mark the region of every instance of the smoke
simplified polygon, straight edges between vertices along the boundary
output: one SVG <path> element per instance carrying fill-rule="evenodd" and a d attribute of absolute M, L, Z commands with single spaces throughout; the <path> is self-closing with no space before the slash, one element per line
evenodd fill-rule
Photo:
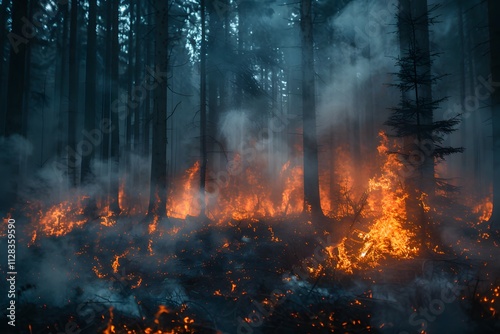
<path fill-rule="evenodd" d="M 250 119 L 247 111 L 238 111 L 234 110 L 226 113 L 221 117 L 220 127 L 220 131 L 227 144 L 228 151 L 241 151 L 242 147 L 247 144 L 250 139 L 249 137 L 252 126 Z"/>
<path fill-rule="evenodd" d="M 92 179 L 75 188 L 68 186 L 66 171 L 47 164 L 36 165 L 18 190 L 23 203 L 41 202 L 42 211 L 62 201 L 77 202 L 82 195 L 97 198 L 106 197 L 108 184 L 122 182 L 128 194 L 126 206 L 135 205 L 137 212 L 113 218 L 113 226 L 104 228 L 101 216 L 84 217 L 86 224 L 63 237 L 46 237 L 38 234 L 35 246 L 26 247 L 32 237 L 24 231 L 34 231 L 38 219 L 19 219 L 24 230 L 19 239 L 19 262 L 21 302 L 58 307 L 91 303 L 98 303 L 134 317 L 141 317 L 137 300 L 146 295 L 159 303 L 183 304 L 191 294 L 190 285 L 167 274 L 183 272 L 190 280 L 209 280 L 211 273 L 207 264 L 209 257 L 217 265 L 219 250 L 228 239 L 238 245 L 238 253 L 226 256 L 231 261 L 215 268 L 224 276 L 231 270 L 244 272 L 246 260 L 255 257 L 257 262 L 262 261 L 255 253 L 263 233 L 245 234 L 238 223 L 236 237 L 228 233 L 194 233 L 205 228 L 196 220 L 159 219 L 154 233 L 148 233 L 153 224 L 143 219 L 148 200 L 150 157 L 127 153 L 127 159 L 120 161 L 120 174 L 110 174 L 110 163 L 97 157 L 92 160 Z M 376 137 L 362 131 L 363 127 L 379 129 L 388 114 L 386 108 L 397 104 L 399 92 L 384 85 L 392 80 L 390 73 L 396 71 L 394 58 L 399 52 L 395 23 L 393 1 L 352 1 L 327 24 L 337 44 L 329 46 L 329 62 L 316 62 L 318 103 L 317 114 L 318 132 L 321 140 L 334 128 L 338 146 L 352 140 L 354 124 L 360 127 L 358 141 L 372 145 Z M 285 162 L 289 160 L 299 166 L 300 158 L 294 160 L 292 152 L 300 152 L 301 133 L 294 133 L 299 127 L 293 117 L 300 107 L 296 97 L 290 97 L 291 112 L 279 110 L 265 123 L 254 120 L 263 112 L 256 109 L 230 110 L 220 116 L 218 127 L 230 163 L 220 163 L 223 172 L 232 177 L 246 177 L 245 169 L 229 170 L 236 152 L 241 154 L 246 162 L 265 176 L 252 186 L 274 186 Z M 382 322 L 392 321 L 393 325 L 380 330 L 389 333 L 395 328 L 411 331 L 419 329 L 413 321 L 424 319 L 432 332 L 454 331 L 458 333 L 469 330 L 460 319 L 467 319 L 457 302 L 447 303 L 448 290 L 457 280 L 450 274 L 438 273 L 414 279 L 401 285 L 393 284 L 399 274 L 387 275 L 387 284 L 374 284 L 373 297 L 382 307 L 374 306 L 373 326 L 378 328 Z M 32 138 L 40 137 L 32 134 L 31 140 L 16 136 L 0 139 L 0 175 L 14 175 L 15 161 L 22 160 L 21 168 L 26 168 L 26 157 L 32 157 L 42 145 Z M 171 119 L 176 135 L 172 133 L 172 142 L 179 147 L 179 163 L 175 158 L 169 161 L 175 183 L 177 172 L 199 156 L 196 132 L 182 128 L 190 115 Z M 336 292 L 292 276 L 283 287 L 308 292 L 312 290 L 321 297 L 352 298 L 368 287 L 360 285 Z M 457 246 L 455 240 L 464 240 L 463 230 L 447 226 L 441 230 L 444 243 L 454 245 L 454 251 L 459 255 L 463 248 L 480 249 L 477 240 L 470 239 Z M 287 28 L 290 6 L 272 5 L 274 14 L 262 16 L 262 24 L 280 32 Z M 454 29 L 455 21 L 446 16 L 433 38 L 433 43 L 441 43 Z M 295 33 L 280 35 L 273 32 L 269 37 L 287 46 L 294 45 L 299 41 Z M 445 304 L 445 310 L 435 309 L 434 320 L 426 319 L 421 310 L 414 311 L 415 305 L 427 308 Z M 296 51 L 285 52 L 286 65 L 292 67 L 300 63 Z M 475 260 L 486 260 L 493 250 L 486 246 Z M 12 186 L 10 178 L 3 177 L 0 182 L 0 189 L 8 189 Z M 337 159 L 353 166 L 360 161 L 352 161 L 338 154 Z M 292 222 L 284 228 L 294 232 L 301 230 Z M 192 259 L 180 261 L 177 257 L 190 252 Z M 0 198 L 1 203 L 8 203 L 8 194 L 4 191 Z M 115 261 L 119 262 L 119 272 L 112 272 L 111 267 Z M 300 232 L 301 238 L 312 230 L 308 225 Z M 140 286 L 140 275 L 146 282 L 150 274 L 154 280 Z M 5 238 L 1 238 L 0 245 L 2 252 L 6 249 Z M 447 63 L 451 56 L 439 62 L 439 66 Z M 5 291 L 5 282 L 0 285 L 1 291 Z M 361 180 L 361 171 L 354 176 Z M 286 247 L 295 248 L 291 242 Z"/>
<path fill-rule="evenodd" d="M 3 176 L 0 180 L 0 189 L 2 189 L 0 196 L 0 212 L 7 212 L 13 204 L 13 191 L 17 191 L 19 188 L 15 177 L 7 177 L 19 175 L 25 167 L 26 158 L 33 154 L 33 146 L 31 142 L 22 136 L 16 134 L 7 138 L 5 137 L 0 137 L 0 172 Z"/>
<path fill-rule="evenodd" d="M 76 287 L 87 282 L 87 280 L 79 281 L 81 269 L 75 246 L 67 239 L 62 238 L 61 240 L 43 240 L 41 247 L 42 251 L 33 257 L 34 254 L 28 251 L 21 256 L 18 261 L 23 267 L 18 271 L 24 273 L 22 282 L 26 284 L 32 284 L 36 286 L 27 296 L 20 296 L 27 299 L 20 300 L 28 303 L 36 290 L 36 302 L 52 306 L 59 306 L 64 305 L 74 296 Z"/>
<path fill-rule="evenodd" d="M 338 127 L 344 126 L 351 122 L 364 123 L 367 113 L 374 113 L 379 116 L 374 121 L 381 125 L 386 108 L 391 105 L 393 93 L 383 88 L 389 81 L 388 73 L 395 72 L 395 62 L 394 58 L 399 52 L 399 46 L 394 32 L 396 19 L 393 2 L 379 1 L 373 1 L 368 4 L 362 1 L 351 1 L 330 23 L 330 28 L 339 41 L 329 48 L 330 68 L 317 68 L 320 83 L 319 88 L 320 102 L 318 108 L 318 124 L 323 132 L 331 131 L 331 126 Z M 375 100 L 383 99 L 387 105 L 373 105 Z M 377 126 L 377 124 L 370 124 L 367 126 Z"/>

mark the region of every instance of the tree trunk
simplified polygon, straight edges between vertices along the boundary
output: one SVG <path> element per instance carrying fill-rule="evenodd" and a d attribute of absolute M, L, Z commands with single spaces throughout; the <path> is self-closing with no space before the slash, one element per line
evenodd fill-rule
<path fill-rule="evenodd" d="M 9 34 L 9 39 L 11 43 L 9 66 L 7 94 L 7 109 L 5 127 L 5 135 L 8 136 L 15 134 L 22 134 L 23 97 L 25 77 L 26 65 L 27 43 L 22 42 L 23 36 L 22 30 L 23 24 L 22 18 L 28 16 L 28 0 L 13 1 L 12 8 L 12 30 Z"/>
<path fill-rule="evenodd" d="M 142 155 L 146 157 L 150 155 L 150 144 L 152 115 L 151 110 L 152 99 L 151 98 L 151 91 L 146 91 L 146 98 L 141 120 L 142 122 L 142 151 Z M 146 46 L 144 60 L 145 66 L 152 66 L 153 60 L 152 49 L 153 39 L 149 37 L 145 42 Z M 146 22 L 144 23 L 147 27 L 151 26 L 152 22 L 151 14 L 145 17 Z M 146 7 L 146 11 L 150 8 Z"/>
<path fill-rule="evenodd" d="M 149 215 L 164 216 L 166 211 L 167 189 L 167 169 L 166 160 L 167 140 L 166 129 L 167 81 L 159 79 L 158 86 L 154 91 L 153 130 L 153 137 L 151 169 L 150 198 L 148 212 Z M 155 55 L 156 70 L 162 72 L 166 72 L 168 67 L 168 4 L 163 0 L 157 0 L 155 16 L 156 22 Z"/>
<path fill-rule="evenodd" d="M 85 95 L 86 97 L 85 104 L 84 125 L 85 135 L 82 139 L 91 144 L 91 151 L 87 154 L 82 155 L 81 172 L 81 179 L 82 183 L 86 184 L 94 181 L 90 163 L 95 155 L 95 150 L 98 143 L 98 139 L 94 134 L 96 130 L 96 82 L 97 44 L 96 40 L 97 4 L 97 0 L 89 0 L 88 24 L 87 31 L 86 69 L 85 84 Z M 97 205 L 95 196 L 90 196 L 85 204 L 85 210 L 88 216 L 92 216 L 97 208 Z M 102 137 L 101 133 L 98 137 Z"/>
<path fill-rule="evenodd" d="M 66 116 L 67 107 L 66 105 L 67 101 L 65 98 L 67 95 L 68 78 L 66 74 L 67 72 L 67 65 L 68 31 L 69 9 L 68 3 L 61 5 L 60 9 L 63 14 L 62 32 L 60 44 L 58 52 L 60 55 L 60 64 L 57 77 L 58 83 L 56 90 L 56 92 L 59 96 L 58 102 L 59 106 L 58 110 L 59 114 L 59 118 L 57 122 L 58 136 L 56 145 L 57 157 L 61 157 L 63 154 L 63 149 L 66 139 L 64 134 L 65 124 L 64 120 Z"/>
<path fill-rule="evenodd" d="M 77 167 L 77 158 L 74 152 L 77 152 L 76 141 L 76 129 L 78 106 L 78 79 L 77 44 L 77 13 L 78 0 L 72 0 L 70 14 L 69 59 L 69 88 L 68 111 L 68 146 L 73 152 L 72 152 L 68 152 L 68 173 L 70 186 L 76 186 L 78 182 Z"/>
<path fill-rule="evenodd" d="M 315 77 L 314 66 L 313 35 L 312 12 L 312 0 L 301 0 L 301 28 L 302 50 L 302 100 L 303 104 L 302 108 L 303 126 L 304 178 L 304 211 L 318 217 L 323 215 L 320 203 L 318 165 L 318 153 L 316 133 Z"/>
<path fill-rule="evenodd" d="M 103 83 L 102 112 L 102 118 L 110 122 L 111 110 L 110 89 L 112 84 L 111 81 L 111 44 L 106 42 L 104 58 Z M 103 179 L 108 178 L 109 172 L 110 142 L 111 134 L 106 131 L 103 135 L 103 140 L 101 148 L 101 157 L 103 161 L 102 174 Z M 106 4 L 105 18 L 106 36 L 106 40 L 111 40 L 113 32 L 112 29 L 112 1 L 108 1 Z M 105 189 L 103 190 L 104 195 L 103 201 L 108 202 L 109 184 L 110 183 L 106 182 L 103 185 Z"/>
<path fill-rule="evenodd" d="M 112 108 L 111 109 L 111 122 L 113 129 L 111 133 L 110 159 L 111 165 L 111 169 L 109 195 L 109 208 L 114 214 L 118 214 L 120 212 L 119 201 L 119 149 L 119 123 L 118 112 Z M 119 78 L 119 31 L 118 27 L 119 15 L 119 4 L 113 2 L 112 15 L 111 62 L 111 80 L 110 95 L 111 107 L 118 99 L 120 83 Z"/>
<path fill-rule="evenodd" d="M 221 60 L 220 55 L 223 44 L 224 33 L 222 27 L 222 17 L 220 12 L 215 10 L 213 3 L 205 8 L 209 14 L 208 29 L 209 33 L 206 47 L 207 49 L 207 89 L 208 123 L 207 136 L 209 139 L 207 145 L 207 149 L 210 153 L 210 164 L 209 168 L 214 171 L 219 169 L 219 155 L 215 153 L 216 149 L 215 142 L 218 138 L 217 126 L 219 121 L 219 116 L 220 112 L 219 108 L 220 104 L 219 96 L 221 96 L 219 91 L 221 75 L 221 71 L 220 64 Z"/>
<path fill-rule="evenodd" d="M 31 85 L 32 57 L 33 47 L 37 42 L 36 35 L 30 42 L 26 50 L 25 72 L 24 77 L 25 77 L 23 91 L 24 89 L 23 102 L 23 109 L 24 111 L 22 115 L 22 133 L 27 135 L 29 111 L 31 110 L 30 104 L 31 96 Z M 29 22 L 34 22 L 32 17 L 35 11 L 37 4 L 35 1 L 30 1 L 28 9 L 28 14 L 27 18 Z M 26 165 L 20 168 L 20 173 L 23 174 L 26 172 Z"/>
<path fill-rule="evenodd" d="M 3 89 L 4 81 L 3 77 L 4 71 L 4 59 L 9 58 L 5 57 L 6 44 L 5 46 L 6 41 L 6 37 L 8 33 L 6 29 L 7 18 L 8 6 L 8 1 L 3 0 L 0 9 L 0 27 L 1 31 L 0 44 L 0 100 L 5 101 L 4 99 L 6 99 L 5 92 Z M 0 117 L 5 117 L 6 107 L 3 103 L 0 107 Z M 4 135 L 5 128 L 0 128 L 0 136 Z"/>
<path fill-rule="evenodd" d="M 142 80 L 141 61 L 141 46 L 142 48 L 141 37 L 142 30 L 141 27 L 141 0 L 136 0 L 135 3 L 136 8 L 135 11 L 135 25 L 136 29 L 135 40 L 135 73 L 134 77 L 136 86 L 140 85 Z M 141 114 L 142 109 L 142 101 L 134 110 L 134 132 L 133 139 L 134 137 L 133 148 L 134 152 L 138 151 L 140 142 L 139 138 L 140 134 L 140 123 L 139 118 Z"/>
<path fill-rule="evenodd" d="M 20 0 L 18 1 L 13 1 L 12 10 L 12 30 L 9 34 L 9 39 L 11 42 L 10 56 L 9 60 L 7 106 L 5 128 L 5 135 L 8 136 L 15 134 L 22 134 L 23 124 L 22 126 L 23 108 L 23 100 L 25 81 L 26 60 L 27 50 L 27 42 L 23 42 L 24 39 L 22 30 L 23 24 L 22 18 L 28 16 L 28 0 Z"/>
<path fill-rule="evenodd" d="M 85 104 L 84 127 L 87 134 L 92 134 L 96 127 L 95 117 L 96 119 L 96 102 L 96 54 L 97 50 L 96 39 L 96 24 L 97 0 L 89 0 L 89 4 L 87 36 L 86 65 L 85 90 L 86 97 Z M 95 144 L 92 143 L 92 151 L 88 154 L 82 156 L 81 173 L 82 182 L 90 182 L 92 178 L 91 165 L 91 161 L 94 156 Z M 89 141 L 88 137 L 82 139 Z"/>
<path fill-rule="evenodd" d="M 22 18 L 28 15 L 28 0 L 13 1 L 12 10 L 12 30 L 8 36 L 11 43 L 8 74 L 7 103 L 5 126 L 4 132 L 6 137 L 17 135 L 24 135 L 22 122 L 24 113 L 23 98 L 24 94 L 27 46 L 23 41 L 24 39 L 22 31 L 23 22 Z M 11 181 L 8 192 L 8 198 L 12 201 L 6 205 L 10 205 L 15 202 L 17 198 L 17 193 L 20 170 L 20 161 L 21 157 L 11 162 Z"/>
<path fill-rule="evenodd" d="M 500 229 L 500 90 L 497 86 L 496 88 L 488 87 L 493 90 L 491 97 L 492 103 L 493 149 L 493 212 L 490 221 L 491 228 Z M 497 17 L 500 13 L 500 3 L 495 0 L 488 0 L 490 43 L 491 70 L 493 82 L 500 82 L 500 22 Z"/>
<path fill-rule="evenodd" d="M 246 18 L 245 11 L 244 7 L 245 3 L 244 1 L 240 1 L 237 6 L 238 24 L 238 54 L 242 56 L 245 54 L 245 46 L 244 41 L 246 34 Z M 234 100 L 236 108 L 241 108 L 243 103 L 243 86 L 244 84 L 242 76 L 237 73 L 235 80 L 236 84 L 235 85 L 235 100 Z"/>
<path fill-rule="evenodd" d="M 200 145 L 201 155 L 200 178 L 200 217 L 205 219 L 205 188 L 207 164 L 207 149 L 206 126 L 207 126 L 206 115 L 206 44 L 205 9 L 205 0 L 200 0 L 201 18 L 201 40 L 200 63 Z"/>
<path fill-rule="evenodd" d="M 128 91 L 129 99 L 135 103 L 136 101 L 133 95 L 133 88 L 135 87 L 134 78 L 135 73 L 134 66 L 135 66 L 134 62 L 135 58 L 134 51 L 134 37 L 137 33 L 137 29 L 135 29 L 134 18 L 134 6 L 132 0 L 131 0 L 129 4 L 129 20 L 130 28 L 128 32 L 128 41 L 127 54 L 128 58 L 127 75 Z M 132 150 L 132 136 L 133 132 L 132 125 L 132 113 L 128 113 L 126 120 L 126 128 L 125 155 L 127 174 L 129 174 L 130 170 L 130 161 L 129 157 Z M 133 110 L 135 111 L 135 107 Z"/>

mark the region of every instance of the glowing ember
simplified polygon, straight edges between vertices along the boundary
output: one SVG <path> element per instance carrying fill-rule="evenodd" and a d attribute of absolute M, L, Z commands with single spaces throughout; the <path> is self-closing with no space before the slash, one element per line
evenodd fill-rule
<path fill-rule="evenodd" d="M 74 201 L 65 201 L 55 205 L 44 211 L 40 208 L 38 211 L 38 215 L 33 218 L 37 222 L 36 229 L 33 233 L 32 243 L 39 234 L 47 236 L 55 236 L 59 237 L 65 235 L 73 230 L 74 228 L 79 227 L 85 224 L 86 220 L 83 215 L 83 208 L 79 205 L 82 199 L 78 199 Z"/>
<path fill-rule="evenodd" d="M 112 263 L 112 268 L 114 273 L 118 273 L 118 269 L 120 264 L 119 263 L 120 258 L 124 258 L 128 253 L 128 251 L 126 251 L 126 252 L 120 255 L 115 255 L 114 260 Z"/>

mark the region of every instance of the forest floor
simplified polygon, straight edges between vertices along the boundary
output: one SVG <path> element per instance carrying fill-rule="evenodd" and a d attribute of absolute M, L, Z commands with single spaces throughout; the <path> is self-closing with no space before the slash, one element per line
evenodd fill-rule
<path fill-rule="evenodd" d="M 349 273 L 336 267 L 335 261 L 325 248 L 326 244 L 336 242 L 325 236 L 315 234 L 310 222 L 301 218 L 235 221 L 225 225 L 208 224 L 201 227 L 196 220 L 165 219 L 157 222 L 153 228 L 133 217 L 118 217 L 114 225 L 106 227 L 95 220 L 61 237 L 42 237 L 33 242 L 22 240 L 30 245 L 20 250 L 18 294 L 17 327 L 21 333 L 78 333 L 117 333 L 329 333 L 333 332 L 358 333 L 415 333 L 423 329 L 428 333 L 494 333 L 500 331 L 500 270 L 497 263 L 483 260 L 493 255 L 476 257 L 441 254 L 428 258 L 397 259 L 388 257 L 373 266 L 354 268 Z M 492 238 L 483 242 L 482 252 L 498 252 L 498 241 Z M 485 243 L 497 246 L 486 248 Z"/>

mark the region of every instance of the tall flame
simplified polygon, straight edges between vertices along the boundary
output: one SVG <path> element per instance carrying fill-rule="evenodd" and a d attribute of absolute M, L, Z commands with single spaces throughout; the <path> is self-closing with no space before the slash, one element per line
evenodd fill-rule
<path fill-rule="evenodd" d="M 341 244 L 337 246 L 336 267 L 351 272 L 355 268 L 360 268 L 364 264 L 374 267 L 378 265 L 380 260 L 389 256 L 400 259 L 413 257 L 417 254 L 418 248 L 415 244 L 415 233 L 408 228 L 410 224 L 407 220 L 406 207 L 405 202 L 408 196 L 401 185 L 399 173 L 403 167 L 395 154 L 389 154 L 389 141 L 385 134 L 380 132 L 381 142 L 378 148 L 379 156 L 385 160 L 381 170 L 381 174 L 369 180 L 368 185 L 368 196 L 367 200 L 368 214 L 364 218 L 373 221 L 365 230 L 352 230 L 350 235 L 342 240 Z M 333 257 L 333 250 L 331 246 L 328 250 Z"/>

